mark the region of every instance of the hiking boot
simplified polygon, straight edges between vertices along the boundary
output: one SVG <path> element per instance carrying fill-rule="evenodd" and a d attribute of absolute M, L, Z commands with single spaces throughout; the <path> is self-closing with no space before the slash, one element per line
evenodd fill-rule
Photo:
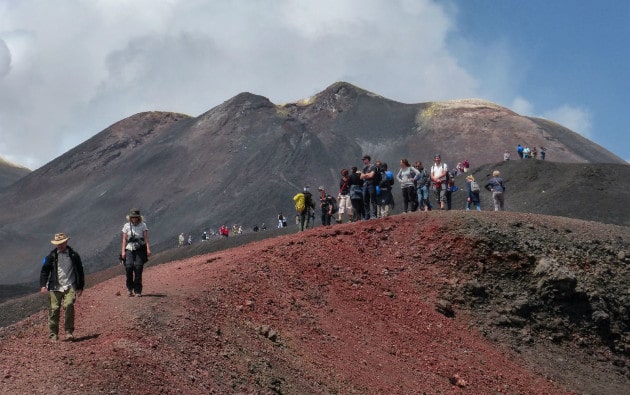
<path fill-rule="evenodd" d="M 133 297 L 134 296 L 132 291 L 128 291 L 128 297 Z"/>
<path fill-rule="evenodd" d="M 141 293 L 137 293 L 136 292 L 135 297 L 141 297 L 142 296 Z"/>
<path fill-rule="evenodd" d="M 74 341 L 74 337 L 72 333 L 66 333 L 64 340 L 65 341 Z"/>
<path fill-rule="evenodd" d="M 49 338 L 50 342 L 53 342 L 51 343 L 57 342 L 58 338 L 57 334 L 50 334 Z"/>

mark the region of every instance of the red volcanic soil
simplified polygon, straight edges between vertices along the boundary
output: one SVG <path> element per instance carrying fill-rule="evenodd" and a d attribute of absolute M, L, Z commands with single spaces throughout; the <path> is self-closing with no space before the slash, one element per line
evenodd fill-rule
<path fill-rule="evenodd" d="M 500 394 L 619 393 L 628 388 L 627 358 L 616 356 L 596 338 L 582 333 L 586 345 L 573 346 L 574 330 L 565 326 L 565 338 L 553 338 L 537 326 L 524 336 L 523 331 L 531 325 L 521 322 L 515 329 L 496 316 L 492 301 L 479 308 L 471 307 L 464 290 L 474 283 L 478 292 L 491 274 L 495 284 L 529 262 L 535 267 L 536 239 L 549 244 L 544 256 L 592 239 L 593 232 L 601 239 L 617 238 L 627 250 L 629 229 L 561 218 L 511 213 L 469 212 L 408 213 L 384 219 L 324 227 L 254 242 L 247 245 L 145 268 L 143 298 L 127 298 L 122 275 L 89 287 L 77 301 L 75 341 L 50 343 L 47 338 L 47 312 L 43 310 L 0 331 L 0 393 L 135 394 L 226 394 L 350 394 Z M 533 249 L 520 260 L 517 243 L 508 238 L 512 228 Z M 489 285 L 484 292 L 497 294 Z"/>

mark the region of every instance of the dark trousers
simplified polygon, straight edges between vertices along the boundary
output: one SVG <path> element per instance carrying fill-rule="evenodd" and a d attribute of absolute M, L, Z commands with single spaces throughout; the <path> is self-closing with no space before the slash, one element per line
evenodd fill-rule
<path fill-rule="evenodd" d="M 416 189 L 414 185 L 402 188 L 403 206 L 403 211 L 405 212 L 412 211 L 416 211 L 418 207 L 417 194 Z"/>
<path fill-rule="evenodd" d="M 330 215 L 328 210 L 326 209 L 327 210 L 323 210 L 321 216 L 322 225 L 325 226 L 331 225 L 331 223 L 332 215 Z"/>
<path fill-rule="evenodd" d="M 363 219 L 370 219 L 370 217 L 376 220 L 377 216 L 377 202 L 376 189 L 375 185 L 367 185 L 363 187 L 363 192 L 364 212 Z"/>
<path fill-rule="evenodd" d="M 364 204 L 362 199 L 351 199 L 351 203 L 353 208 L 353 221 L 358 221 L 362 219 L 364 214 Z"/>
<path fill-rule="evenodd" d="M 142 282 L 143 264 L 140 255 L 137 251 L 127 251 L 125 258 L 126 286 L 128 291 L 138 294 L 142 294 Z"/>
<path fill-rule="evenodd" d="M 308 218 L 308 208 L 305 209 L 305 210 L 299 213 L 300 217 L 300 231 L 302 231 L 304 230 L 306 226 L 306 222 Z"/>

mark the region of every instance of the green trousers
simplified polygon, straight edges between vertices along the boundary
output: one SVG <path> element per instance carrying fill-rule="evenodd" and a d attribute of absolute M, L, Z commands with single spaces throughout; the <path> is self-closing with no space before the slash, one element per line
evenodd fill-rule
<path fill-rule="evenodd" d="M 50 337 L 56 339 L 58 335 L 61 308 L 63 307 L 64 311 L 64 329 L 66 334 L 72 334 L 74 331 L 74 318 L 75 314 L 74 309 L 74 303 L 76 299 L 75 289 L 71 288 L 65 291 L 50 291 L 49 294 L 50 299 L 49 324 Z"/>

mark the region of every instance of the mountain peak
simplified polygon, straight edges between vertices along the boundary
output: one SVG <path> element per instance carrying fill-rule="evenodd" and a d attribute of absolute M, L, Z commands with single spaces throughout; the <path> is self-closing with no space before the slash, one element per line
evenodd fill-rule
<path fill-rule="evenodd" d="M 319 102 L 328 102 L 332 99 L 334 101 L 354 98 L 363 95 L 380 98 L 384 100 L 389 100 L 379 95 L 373 93 L 358 87 L 350 83 L 341 81 L 329 86 L 322 91 L 312 96 L 298 100 L 297 102 L 291 104 L 302 106 L 307 106 Z"/>

